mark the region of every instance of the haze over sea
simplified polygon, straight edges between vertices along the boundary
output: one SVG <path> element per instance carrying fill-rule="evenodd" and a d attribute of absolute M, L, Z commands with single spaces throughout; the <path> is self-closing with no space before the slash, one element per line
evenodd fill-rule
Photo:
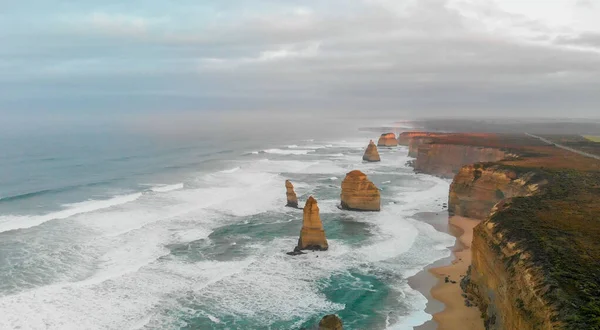
<path fill-rule="evenodd" d="M 125 120 L 78 123 L 51 123 L 8 127 L 0 132 L 0 288 L 0 329 L 296 329 L 313 326 L 325 314 L 336 313 L 342 317 L 346 329 L 409 329 L 431 318 L 425 311 L 426 298 L 408 286 L 407 279 L 435 260 L 448 256 L 454 238 L 410 217 L 418 212 L 439 211 L 448 194 L 448 181 L 415 173 L 405 163 L 409 160 L 406 148 L 380 149 L 382 163 L 363 163 L 361 158 L 369 139 L 376 139 L 381 132 L 358 130 L 364 126 L 390 125 L 391 120 L 371 122 L 349 118 L 303 116 L 239 117 L 234 113 L 226 117 L 162 116 L 129 117 Z M 295 247 L 302 223 L 302 211 L 285 207 L 285 179 L 293 181 L 301 206 L 310 194 L 318 200 L 330 250 L 293 257 L 284 254 Z M 381 190 L 383 210 L 375 214 L 338 210 L 340 186 L 346 172 L 362 169 Z"/>

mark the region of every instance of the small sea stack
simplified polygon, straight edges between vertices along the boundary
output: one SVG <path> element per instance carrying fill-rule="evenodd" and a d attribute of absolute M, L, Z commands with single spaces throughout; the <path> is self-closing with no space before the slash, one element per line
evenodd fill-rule
<path fill-rule="evenodd" d="M 293 252 L 288 252 L 287 255 L 292 255 L 303 254 L 302 250 L 324 251 L 328 249 L 328 244 L 320 217 L 317 202 L 311 195 L 306 202 L 303 211 L 303 224 L 297 246 L 296 247 Z"/>
<path fill-rule="evenodd" d="M 341 209 L 360 211 L 380 211 L 380 190 L 369 180 L 365 174 L 358 170 L 355 170 L 348 173 L 342 183 L 341 188 Z"/>
<path fill-rule="evenodd" d="M 380 137 L 378 141 L 377 146 L 381 146 L 390 147 L 398 146 L 398 141 L 394 133 L 385 133 L 380 136 Z"/>
<path fill-rule="evenodd" d="M 319 325 L 318 329 L 321 330 L 343 330 L 343 324 L 341 320 L 338 316 L 334 314 L 330 314 L 323 317 L 319 323 Z"/>
<path fill-rule="evenodd" d="M 374 142 L 371 139 L 370 142 L 364 153 L 363 158 L 364 161 L 373 162 L 379 162 L 380 160 L 380 156 L 378 152 L 377 147 Z"/>
<path fill-rule="evenodd" d="M 288 180 L 286 180 L 285 183 L 286 190 L 287 202 L 286 206 L 289 207 L 298 208 L 298 201 L 294 188 L 293 184 Z"/>

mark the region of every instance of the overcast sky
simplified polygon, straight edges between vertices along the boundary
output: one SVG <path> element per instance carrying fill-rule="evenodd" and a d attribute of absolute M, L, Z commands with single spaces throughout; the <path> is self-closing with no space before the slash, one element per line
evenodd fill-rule
<path fill-rule="evenodd" d="M 326 111 L 345 113 L 369 113 L 377 111 L 411 115 L 463 115 L 476 116 L 503 115 L 579 117 L 600 117 L 600 0 L 311 0 L 300 1 L 212 0 L 144 1 L 36 0 L 0 0 L 0 112 L 134 112 L 176 110 L 213 111 L 237 110 L 298 111 Z"/>

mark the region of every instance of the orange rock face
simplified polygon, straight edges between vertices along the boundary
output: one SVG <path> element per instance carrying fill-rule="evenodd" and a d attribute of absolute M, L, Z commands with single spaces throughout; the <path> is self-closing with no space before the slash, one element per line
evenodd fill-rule
<path fill-rule="evenodd" d="M 306 202 L 303 212 L 303 225 L 298 243 L 298 248 L 301 250 L 321 250 L 323 251 L 328 249 L 328 245 L 323 227 L 320 217 L 317 202 L 311 195 Z"/>
<path fill-rule="evenodd" d="M 378 152 L 377 147 L 373 141 L 371 140 L 363 156 L 363 160 L 371 162 L 379 162 L 380 160 L 380 156 Z"/>
<path fill-rule="evenodd" d="M 355 170 L 348 173 L 343 181 L 341 186 L 342 190 L 341 195 L 341 207 L 348 210 L 367 211 L 380 211 L 380 193 L 378 188 L 370 181 L 368 179 L 366 175 L 360 171 Z"/>
<path fill-rule="evenodd" d="M 394 133 L 384 133 L 386 134 L 382 134 L 378 141 L 377 146 L 384 146 L 389 147 L 396 146 L 398 145 L 398 141 L 396 138 Z"/>
<path fill-rule="evenodd" d="M 288 180 L 286 180 L 285 183 L 286 190 L 287 202 L 286 206 L 290 207 L 294 207 L 297 208 L 298 206 L 298 200 L 292 183 Z"/>
<path fill-rule="evenodd" d="M 454 178 L 449 191 L 448 211 L 452 215 L 456 215 L 483 220 L 488 217 L 493 207 L 499 202 L 504 199 L 520 196 L 529 196 L 537 193 L 540 187 L 546 184 L 546 181 L 538 181 L 534 180 L 534 173 L 523 173 L 518 175 L 513 171 L 496 166 L 485 166 L 481 164 L 471 164 L 461 168 Z"/>
<path fill-rule="evenodd" d="M 448 135 L 445 133 L 430 132 L 414 131 L 410 131 L 408 132 L 403 132 L 398 135 L 398 142 L 400 145 L 404 145 L 406 146 L 410 145 L 411 140 L 418 138 L 435 137 Z"/>
<path fill-rule="evenodd" d="M 480 162 L 491 162 L 501 160 L 510 156 L 504 151 L 498 148 L 491 148 L 467 145 L 441 144 L 426 144 L 419 146 L 417 158 L 414 164 L 415 171 L 429 174 L 438 175 L 447 178 L 453 178 L 456 173 L 465 165 Z"/>

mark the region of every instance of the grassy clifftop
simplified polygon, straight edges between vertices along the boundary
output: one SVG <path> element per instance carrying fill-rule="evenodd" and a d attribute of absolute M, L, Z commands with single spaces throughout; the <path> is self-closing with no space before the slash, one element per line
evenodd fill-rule
<path fill-rule="evenodd" d="M 494 229 L 495 234 L 501 234 L 508 241 L 516 243 L 516 247 L 529 255 L 528 259 L 543 275 L 545 291 L 542 296 L 557 311 L 556 320 L 563 324 L 565 329 L 600 329 L 600 172 L 587 172 L 568 169 L 538 169 L 538 174 L 550 181 L 542 194 L 526 197 L 518 197 L 513 199 L 488 220 L 495 224 Z"/>

